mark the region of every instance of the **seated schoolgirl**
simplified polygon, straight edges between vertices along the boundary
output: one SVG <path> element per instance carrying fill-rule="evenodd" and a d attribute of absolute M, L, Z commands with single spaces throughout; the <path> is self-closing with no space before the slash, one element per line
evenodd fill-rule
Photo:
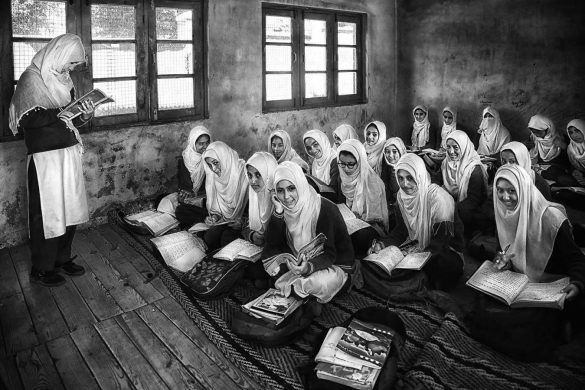
<path fill-rule="evenodd" d="M 398 137 L 391 137 L 384 143 L 384 158 L 382 162 L 381 178 L 385 186 L 386 200 L 388 207 L 388 211 L 392 214 L 391 206 L 393 208 L 396 201 L 396 195 L 400 188 L 396 176 L 395 168 L 399 159 L 407 153 L 406 147 L 402 139 Z M 391 222 L 390 225 L 394 225 Z"/>
<path fill-rule="evenodd" d="M 426 148 L 435 148 L 436 146 L 434 141 L 435 135 L 428 118 L 428 109 L 422 105 L 417 105 L 412 112 L 414 120 L 411 130 L 411 148 L 414 150 L 418 150 Z"/>
<path fill-rule="evenodd" d="M 566 172 L 568 168 L 568 164 L 564 149 L 565 145 L 561 135 L 557 133 L 553 122 L 547 117 L 540 115 L 534 115 L 529 119 L 528 127 L 531 132 L 530 140 L 535 145 L 530 151 L 530 156 L 535 169 L 539 170 L 542 177 L 548 180 L 559 181 L 566 180 L 567 176 Z"/>
<path fill-rule="evenodd" d="M 206 204 L 209 216 L 205 218 L 205 223 L 211 226 L 204 234 L 203 238 L 210 251 L 223 247 L 240 236 L 243 215 L 247 205 L 248 197 L 248 183 L 244 161 L 239 158 L 237 152 L 221 141 L 215 141 L 209 145 L 203 156 L 205 162 L 206 178 L 205 186 L 207 199 Z"/>
<path fill-rule="evenodd" d="M 375 121 L 367 124 L 364 129 L 364 137 L 365 141 L 364 144 L 369 163 L 372 168 L 378 175 L 381 173 L 381 169 L 383 156 L 384 146 L 386 139 L 386 127 L 381 121 Z"/>
<path fill-rule="evenodd" d="M 264 246 L 265 238 L 266 227 L 273 210 L 273 204 L 271 198 L 274 187 L 274 174 L 278 164 L 276 160 L 272 154 L 265 152 L 255 152 L 248 160 L 246 164 L 247 175 L 250 188 L 248 192 L 249 203 L 248 218 L 248 225 L 241 231 L 244 238 L 253 243 L 259 246 Z"/>
<path fill-rule="evenodd" d="M 418 249 L 422 251 L 429 251 L 433 254 L 423 269 L 428 277 L 431 288 L 447 290 L 453 287 L 463 272 L 464 261 L 461 252 L 464 246 L 463 237 L 463 226 L 458 217 L 453 198 L 442 187 L 431 183 L 429 174 L 422 159 L 415 154 L 409 153 L 402 157 L 396 165 L 396 173 L 400 188 L 397 197 L 396 224 L 389 237 L 380 241 L 374 241 L 371 245 L 370 252 L 377 252 L 389 245 L 398 246 L 408 240 L 416 240 Z M 380 278 L 392 279 L 384 273 L 380 272 Z"/>
<path fill-rule="evenodd" d="M 347 140 L 342 143 L 337 152 L 340 178 L 338 203 L 344 204 L 360 219 L 369 223 L 371 227 L 358 230 L 351 235 L 352 242 L 356 256 L 361 259 L 366 256 L 372 240 L 388 233 L 389 223 L 384 184 L 381 179 L 368 164 L 365 149 L 359 140 Z"/>
<path fill-rule="evenodd" d="M 526 170 L 529 174 L 533 183 L 541 193 L 547 200 L 551 200 L 551 194 L 550 187 L 540 174 L 536 173 L 532 168 L 529 152 L 525 145 L 519 142 L 514 141 L 506 144 L 502 147 L 501 156 L 501 165 L 510 164 L 517 164 Z"/>
<path fill-rule="evenodd" d="M 292 147 L 290 136 L 285 130 L 276 130 L 269 135 L 268 142 L 268 150 L 273 154 L 279 164 L 280 163 L 286 161 L 292 161 L 298 164 L 302 168 L 304 172 L 309 172 L 309 166 L 297 153 Z"/>
<path fill-rule="evenodd" d="M 334 142 L 333 147 L 335 151 L 343 141 L 350 139 L 354 139 L 359 140 L 357 133 L 353 126 L 347 123 L 343 123 L 336 128 L 333 132 L 333 136 Z"/>
<path fill-rule="evenodd" d="M 441 131 L 441 141 L 440 148 L 446 150 L 446 144 L 447 136 L 453 131 L 457 130 L 457 111 L 452 108 L 447 106 L 443 109 L 442 113 L 443 123 Z"/>
<path fill-rule="evenodd" d="M 511 138 L 510 134 L 506 127 L 502 124 L 498 111 L 491 107 L 487 107 L 483 110 L 482 119 L 478 132 L 480 135 L 479 143 L 477 151 L 480 155 L 489 156 L 499 160 L 499 154 L 503 145 L 510 142 Z"/>
<path fill-rule="evenodd" d="M 205 180 L 205 172 L 202 154 L 211 142 L 211 136 L 208 129 L 203 126 L 197 126 L 192 128 L 189 134 L 187 145 L 182 153 L 182 160 L 179 161 L 178 173 L 179 183 L 179 192 L 171 194 L 162 199 L 158 206 L 158 210 L 174 214 L 179 221 L 182 227 L 191 227 L 194 223 L 203 221 L 207 215 L 207 211 L 203 203 L 196 204 L 195 199 L 204 195 L 205 188 L 203 184 Z"/>
<path fill-rule="evenodd" d="M 311 175 L 328 185 L 335 187 L 339 179 L 339 172 L 337 164 L 336 155 L 325 133 L 319 130 L 309 130 L 303 136 L 303 142 L 307 153 L 311 159 Z"/>
<path fill-rule="evenodd" d="M 274 181 L 276 189 L 276 195 L 272 197 L 275 209 L 269 220 L 265 236 L 265 246 L 261 258 L 266 258 L 282 253 L 297 255 L 299 250 L 322 232 L 327 238 L 323 254 L 309 260 L 303 259 L 298 266 L 290 262 L 286 266 L 287 272 L 276 281 L 275 286 L 288 296 L 293 289 L 295 294 L 301 297 L 314 296 L 318 302 L 324 303 L 329 301 L 339 292 L 356 270 L 354 251 L 343 219 L 336 205 L 319 195 L 309 184 L 300 167 L 292 162 L 283 162 L 276 169 Z"/>
<path fill-rule="evenodd" d="M 567 124 L 567 133 L 570 139 L 570 143 L 567 149 L 568 156 L 571 166 L 571 175 L 575 181 L 573 184 L 577 184 L 580 186 L 585 187 L 585 121 L 581 119 L 574 119 Z"/>
<path fill-rule="evenodd" d="M 488 198 L 487 194 L 488 188 L 486 167 L 481 163 L 480 158 L 467 134 L 460 130 L 454 130 L 447 138 L 447 156 L 442 164 L 443 186 L 456 201 L 459 215 L 465 227 L 465 234 L 470 237 L 475 232 L 479 230 L 489 232 L 493 227 L 493 220 L 492 213 L 487 208 L 491 207 L 486 203 Z"/>

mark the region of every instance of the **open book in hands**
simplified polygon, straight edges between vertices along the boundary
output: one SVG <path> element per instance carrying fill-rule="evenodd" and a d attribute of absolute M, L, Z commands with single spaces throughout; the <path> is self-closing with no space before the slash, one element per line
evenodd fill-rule
<path fill-rule="evenodd" d="M 188 232 L 193 233 L 209 230 L 212 226 L 225 225 L 233 222 L 234 221 L 221 220 L 223 221 L 216 222 L 212 224 L 208 224 L 204 222 L 200 222 L 195 224 L 188 229 Z"/>
<path fill-rule="evenodd" d="M 358 231 L 372 226 L 369 223 L 364 221 L 356 216 L 349 208 L 346 204 L 342 203 L 340 204 L 336 204 L 343 218 L 347 228 L 349 236 Z"/>
<path fill-rule="evenodd" d="M 378 265 L 390 275 L 394 269 L 401 269 L 420 270 L 424 266 L 431 256 L 431 252 L 425 251 L 426 252 L 415 251 L 412 246 L 405 248 L 402 250 L 395 246 L 388 246 L 377 253 L 373 253 L 364 258 L 363 260 L 372 262 Z"/>
<path fill-rule="evenodd" d="M 267 273 L 272 276 L 276 276 L 280 269 L 280 265 L 287 262 L 287 260 L 296 265 L 300 265 L 301 261 L 308 261 L 324 253 L 324 246 L 327 239 L 323 233 L 319 233 L 315 238 L 299 250 L 297 257 L 289 253 L 284 253 L 273 256 L 263 260 L 263 266 Z"/>
<path fill-rule="evenodd" d="M 566 293 L 560 292 L 571 282 L 567 276 L 550 282 L 542 283 L 538 283 L 530 282 L 529 278 L 524 274 L 508 270 L 504 271 L 499 270 L 493 261 L 486 260 L 471 277 L 465 284 L 495 298 L 505 303 L 513 308 L 530 307 L 541 307 L 559 309 L 563 309 Z"/>
<path fill-rule="evenodd" d="M 114 102 L 114 100 L 99 89 L 93 89 L 93 90 L 85 94 L 72 102 L 65 107 L 57 116 L 64 119 L 72 120 L 82 114 L 81 107 L 82 102 L 89 100 L 93 102 L 94 107 L 107 103 Z"/>

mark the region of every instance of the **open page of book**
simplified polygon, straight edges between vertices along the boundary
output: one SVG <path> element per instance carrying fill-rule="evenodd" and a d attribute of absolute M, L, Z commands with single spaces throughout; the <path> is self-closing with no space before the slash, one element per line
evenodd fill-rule
<path fill-rule="evenodd" d="M 282 253 L 263 260 L 263 266 L 267 273 L 271 276 L 276 276 L 280 269 L 280 265 L 284 263 L 288 260 L 296 264 L 298 259 L 291 254 L 287 253 Z"/>
<path fill-rule="evenodd" d="M 155 214 L 143 219 L 142 221 L 151 231 L 156 237 L 165 233 L 171 229 L 178 226 L 179 224 L 178 220 L 173 216 L 169 214 L 160 212 L 156 212 Z"/>
<path fill-rule="evenodd" d="M 346 224 L 349 235 L 351 235 L 357 231 L 371 226 L 370 224 L 356 217 L 356 215 L 351 211 L 347 205 L 342 203 L 343 204 L 336 204 Z"/>
<path fill-rule="evenodd" d="M 145 219 L 157 214 L 157 211 L 153 209 L 150 209 L 145 211 L 130 215 L 125 216 L 126 221 L 131 222 L 141 222 Z"/>
<path fill-rule="evenodd" d="M 216 226 L 228 224 L 232 221 L 223 221 L 213 224 L 214 225 L 209 225 L 203 222 L 200 222 L 195 224 L 187 230 L 190 232 L 193 233 L 209 230 L 212 226 Z"/>
<path fill-rule="evenodd" d="M 205 258 L 205 253 L 196 237 L 185 231 L 175 233 L 151 239 L 153 243 L 158 249 L 166 264 L 171 267 L 182 272 L 187 272 Z"/>
<path fill-rule="evenodd" d="M 342 203 L 338 204 L 337 205 L 337 206 L 344 220 L 358 219 L 357 218 L 355 215 L 349 208 L 346 204 Z"/>
<path fill-rule="evenodd" d="M 81 114 L 81 102 L 88 100 L 92 101 L 95 107 L 107 103 L 115 101 L 99 89 L 94 89 L 80 97 L 72 102 L 63 109 L 57 116 L 71 119 L 75 118 Z"/>
<path fill-rule="evenodd" d="M 518 307 L 527 306 L 547 306 L 556 307 L 560 309 L 564 308 L 564 301 L 567 294 L 561 292 L 570 282 L 570 278 L 566 277 L 556 281 L 547 283 L 535 283 L 531 282 L 527 283 L 524 289 L 516 298 L 512 304 L 512 306 Z M 522 304 L 526 302 L 526 306 Z"/>
<path fill-rule="evenodd" d="M 262 247 L 260 247 L 244 239 L 238 238 L 222 248 L 222 249 L 213 256 L 213 258 L 225 260 L 229 261 L 233 261 L 238 258 L 240 258 L 251 261 L 257 261 L 262 251 Z"/>
<path fill-rule="evenodd" d="M 340 350 L 337 346 L 346 329 L 343 327 L 330 328 L 315 358 L 315 362 L 322 362 L 339 365 L 347 367 L 351 367 L 360 370 L 364 365 L 376 368 L 377 366 L 371 362 L 365 361 Z"/>
<path fill-rule="evenodd" d="M 359 358 L 373 363 L 378 367 L 382 367 L 391 347 L 393 337 L 393 333 L 388 329 L 384 329 L 380 326 L 360 321 L 354 318 L 350 323 L 346 329 L 338 344 L 339 349 L 349 354 Z"/>
<path fill-rule="evenodd" d="M 253 305 L 250 306 L 250 309 L 255 311 L 266 312 L 270 314 L 282 317 L 285 317 L 301 305 L 302 301 L 291 295 L 287 297 L 280 292 L 282 291 L 272 288 L 263 294 L 259 300 L 255 301 Z"/>
<path fill-rule="evenodd" d="M 415 252 L 407 254 L 396 266 L 395 268 L 400 269 L 420 270 L 424 266 L 431 256 L 431 252 Z"/>
<path fill-rule="evenodd" d="M 301 254 L 305 255 L 304 256 L 306 261 L 310 260 L 320 255 L 324 252 L 324 245 L 327 239 L 323 233 L 320 233 L 316 236 L 308 243 L 299 250 L 298 258 L 302 258 Z"/>
<path fill-rule="evenodd" d="M 326 363 L 318 363 L 316 367 L 316 376 L 320 379 L 326 380 L 344 385 L 351 388 L 359 390 L 369 390 L 373 389 L 376 381 L 380 373 L 380 369 L 364 366 L 360 369 L 359 369 Z"/>
<path fill-rule="evenodd" d="M 503 301 L 510 305 L 525 287 L 528 282 L 528 278 L 526 275 L 508 270 L 504 271 L 498 270 L 493 262 L 486 260 L 478 269 L 467 282 L 467 285 Z"/>
<path fill-rule="evenodd" d="M 366 261 L 370 261 L 375 263 L 382 267 L 389 275 L 391 272 L 404 258 L 404 256 L 399 248 L 391 245 L 383 249 L 377 253 L 373 253 L 367 256 L 362 260 Z"/>

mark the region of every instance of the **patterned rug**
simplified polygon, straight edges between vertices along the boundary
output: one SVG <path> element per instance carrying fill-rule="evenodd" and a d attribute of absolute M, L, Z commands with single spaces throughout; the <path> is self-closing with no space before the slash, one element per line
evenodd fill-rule
<path fill-rule="evenodd" d="M 429 388 L 434 389 L 469 388 L 482 389 L 524 389 L 537 388 L 556 389 L 585 388 L 585 363 L 561 366 L 542 363 L 520 363 L 496 352 L 470 338 L 464 327 L 452 313 L 446 315 L 434 305 L 420 299 L 412 302 L 397 302 L 384 299 L 366 290 L 357 290 L 339 295 L 331 302 L 324 306 L 321 316 L 314 320 L 309 329 L 301 339 L 285 347 L 270 348 L 243 340 L 231 332 L 229 325 L 232 313 L 245 303 L 263 293 L 246 281 L 242 281 L 228 297 L 204 301 L 193 296 L 179 280 L 181 274 L 167 267 L 153 251 L 149 237 L 137 235 L 127 231 L 116 223 L 111 223 L 113 229 L 151 264 L 165 285 L 195 323 L 222 352 L 232 362 L 264 388 L 277 389 L 303 389 L 300 369 L 310 363 L 314 350 L 315 341 L 327 329 L 343 322 L 353 313 L 361 308 L 372 306 L 386 307 L 398 314 L 404 322 L 407 330 L 407 339 L 399 361 L 399 378 L 396 388 L 409 389 Z"/>

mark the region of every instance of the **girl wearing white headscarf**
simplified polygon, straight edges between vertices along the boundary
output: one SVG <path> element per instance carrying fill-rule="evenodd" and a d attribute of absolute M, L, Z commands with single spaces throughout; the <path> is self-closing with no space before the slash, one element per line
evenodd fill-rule
<path fill-rule="evenodd" d="M 428 114 L 428 108 L 422 105 L 417 105 L 412 111 L 412 113 L 414 120 L 412 127 L 411 138 L 411 145 L 413 149 L 434 148 L 434 142 L 430 139 L 435 136 L 431 130 L 431 125 L 429 121 Z M 424 112 L 424 117 L 417 119 L 417 110 Z"/>
<path fill-rule="evenodd" d="M 257 152 L 248 159 L 246 164 L 247 168 L 247 175 L 250 186 L 249 191 L 249 226 L 243 230 L 243 236 L 251 242 L 261 246 L 264 244 L 264 238 L 268 222 L 273 210 L 273 204 L 271 198 L 274 187 L 274 174 L 278 164 L 273 155 L 267 152 Z M 251 170 L 251 166 L 255 171 Z"/>
<path fill-rule="evenodd" d="M 372 243 L 371 251 L 376 252 L 388 245 L 398 246 L 408 240 L 417 241 L 416 246 L 419 251 L 430 251 L 432 254 L 424 269 L 433 287 L 440 289 L 450 289 L 463 272 L 463 258 L 461 254 L 463 247 L 463 227 L 457 215 L 454 199 L 441 187 L 431 182 L 429 174 L 422 159 L 415 154 L 409 153 L 402 157 L 396 165 L 396 172 L 401 188 L 397 196 L 397 218 L 396 225 L 386 240 Z"/>
<path fill-rule="evenodd" d="M 352 274 L 356 271 L 354 251 L 342 217 L 337 207 L 331 202 L 317 194 L 307 181 L 300 167 L 292 162 L 283 162 L 276 168 L 274 180 L 277 195 L 273 198 L 275 209 L 269 221 L 265 236 L 266 244 L 261 258 L 267 258 L 283 253 L 290 253 L 296 256 L 301 248 L 310 242 L 320 233 L 325 234 L 326 240 L 323 253 L 311 259 L 303 259 L 298 266 L 288 262 L 280 269 L 285 272 L 274 285 L 288 296 L 293 288 L 300 297 L 315 296 L 318 302 L 325 303 L 331 300 L 341 289 Z"/>
<path fill-rule="evenodd" d="M 502 148 L 501 154 L 501 164 L 503 165 L 509 163 L 518 165 L 527 171 L 536 187 L 548 201 L 551 199 L 551 194 L 549 185 L 540 175 L 533 170 L 529 152 L 525 145 L 516 141 L 505 144 Z"/>
<path fill-rule="evenodd" d="M 457 111 L 452 108 L 447 106 L 443 109 L 442 113 L 443 119 L 443 123 L 441 131 L 441 148 L 446 149 L 446 140 L 448 135 L 453 131 L 457 130 Z M 449 113 L 453 116 L 451 122 L 447 125 L 445 117 L 444 118 L 445 113 Z"/>
<path fill-rule="evenodd" d="M 364 128 L 364 144 L 369 164 L 377 174 L 380 174 L 381 170 L 384 151 L 384 146 L 386 139 L 386 128 L 385 124 L 379 121 L 374 121 L 367 124 Z M 377 137 L 374 137 L 375 133 L 377 133 Z"/>
<path fill-rule="evenodd" d="M 182 226 L 190 226 L 197 222 L 201 222 L 207 214 L 202 206 L 202 202 L 198 205 L 192 204 L 197 202 L 196 199 L 201 199 L 199 193 L 204 191 L 205 169 L 202 154 L 205 150 L 211 141 L 211 136 L 209 130 L 204 126 L 195 126 L 190 132 L 188 137 L 187 144 L 178 163 L 178 172 L 179 192 L 172 193 L 164 197 L 158 205 L 157 210 L 163 212 L 176 216 L 180 220 Z"/>
<path fill-rule="evenodd" d="M 285 161 L 292 161 L 298 164 L 302 168 L 304 172 L 309 172 L 309 166 L 297 153 L 292 146 L 290 136 L 285 130 L 276 130 L 269 135 L 268 142 L 268 149 L 275 157 L 279 164 Z"/>
<path fill-rule="evenodd" d="M 558 134 L 552 121 L 548 118 L 538 114 L 531 117 L 529 121 L 528 126 L 531 131 L 531 140 L 535 145 L 530 151 L 530 156 L 534 165 L 545 179 L 556 181 L 561 175 L 565 174 L 566 166 L 566 157 L 563 151 L 566 146 L 560 134 Z M 540 169 L 540 165 L 544 165 L 543 170 Z"/>
<path fill-rule="evenodd" d="M 311 158 L 311 175 L 322 181 L 326 184 L 335 186 L 338 180 L 339 173 L 336 158 L 336 154 L 331 145 L 325 133 L 319 130 L 314 129 L 306 132 L 303 136 L 303 141 L 307 153 Z M 314 141 L 319 145 L 317 151 L 313 146 Z"/>
<path fill-rule="evenodd" d="M 493 223 L 490 224 L 489 210 L 485 210 L 488 205 L 486 204 L 488 187 L 488 177 L 486 167 L 481 163 L 480 158 L 467 134 L 460 130 L 454 130 L 447 138 L 447 156 L 442 163 L 443 187 L 456 199 L 459 214 L 465 226 L 466 234 L 470 234 L 477 230 L 483 230 L 491 225 L 493 228 Z"/>
<path fill-rule="evenodd" d="M 570 143 L 567 150 L 569 159 L 575 170 L 585 173 L 585 121 L 581 119 L 575 119 L 568 122 L 566 129 L 570 139 Z"/>
<path fill-rule="evenodd" d="M 399 159 L 407 153 L 406 147 L 402 139 L 398 137 L 391 137 L 384 143 L 384 158 L 382 163 L 381 176 L 385 186 L 386 200 L 389 207 L 394 205 L 396 200 L 396 195 L 400 188 L 396 179 L 395 171 L 395 167 Z M 392 214 L 392 210 L 389 209 L 389 213 Z"/>
<path fill-rule="evenodd" d="M 360 140 L 354 127 L 347 123 L 343 123 L 336 128 L 333 132 L 334 143 L 332 146 L 335 151 L 343 141 L 350 139 Z"/>
<path fill-rule="evenodd" d="M 209 215 L 204 222 L 212 227 L 204 233 L 204 239 L 209 249 L 213 250 L 226 245 L 240 235 L 243 214 L 248 200 L 248 182 L 245 167 L 245 162 L 239 158 L 237 152 L 221 141 L 215 141 L 209 145 L 203 154 L 206 176 L 205 184 L 206 194 L 206 205 Z M 219 224 L 223 222 L 228 222 L 228 224 Z"/>
<path fill-rule="evenodd" d="M 359 258 L 365 256 L 371 241 L 379 236 L 378 231 L 385 236 L 389 229 L 388 211 L 386 201 L 384 184 L 381 179 L 373 170 L 367 162 L 367 158 L 364 146 L 357 140 L 346 140 L 339 146 L 337 153 L 337 160 L 341 164 L 343 159 L 351 158 L 357 164 L 352 168 L 346 166 L 339 169 L 340 181 L 340 195 L 338 202 L 343 203 L 360 219 L 369 223 L 372 227 L 356 231 L 351 236 L 355 252 Z"/>
<path fill-rule="evenodd" d="M 27 154 L 29 232 L 32 265 L 31 282 L 49 286 L 55 286 L 65 283 L 64 278 L 55 271 L 58 266 L 68 275 L 79 275 L 84 273 L 84 268 L 71 262 L 71 246 L 76 226 L 89 220 L 84 177 L 82 169 L 82 141 L 76 126 L 82 125 L 92 117 L 94 108 L 92 103 L 82 102 L 82 115 L 72 121 L 56 117 L 62 108 L 71 102 L 75 94 L 73 83 L 69 73 L 78 65 L 85 62 L 85 52 L 80 38 L 72 34 L 65 34 L 54 38 L 35 54 L 29 66 L 20 77 L 9 107 L 9 124 L 13 134 L 23 131 Z"/>
<path fill-rule="evenodd" d="M 483 110 L 482 119 L 478 132 L 480 135 L 479 145 L 477 151 L 481 155 L 491 156 L 500 152 L 503 145 L 509 142 L 511 138 L 508 130 L 502 123 L 498 111 L 491 107 L 487 107 Z"/>

